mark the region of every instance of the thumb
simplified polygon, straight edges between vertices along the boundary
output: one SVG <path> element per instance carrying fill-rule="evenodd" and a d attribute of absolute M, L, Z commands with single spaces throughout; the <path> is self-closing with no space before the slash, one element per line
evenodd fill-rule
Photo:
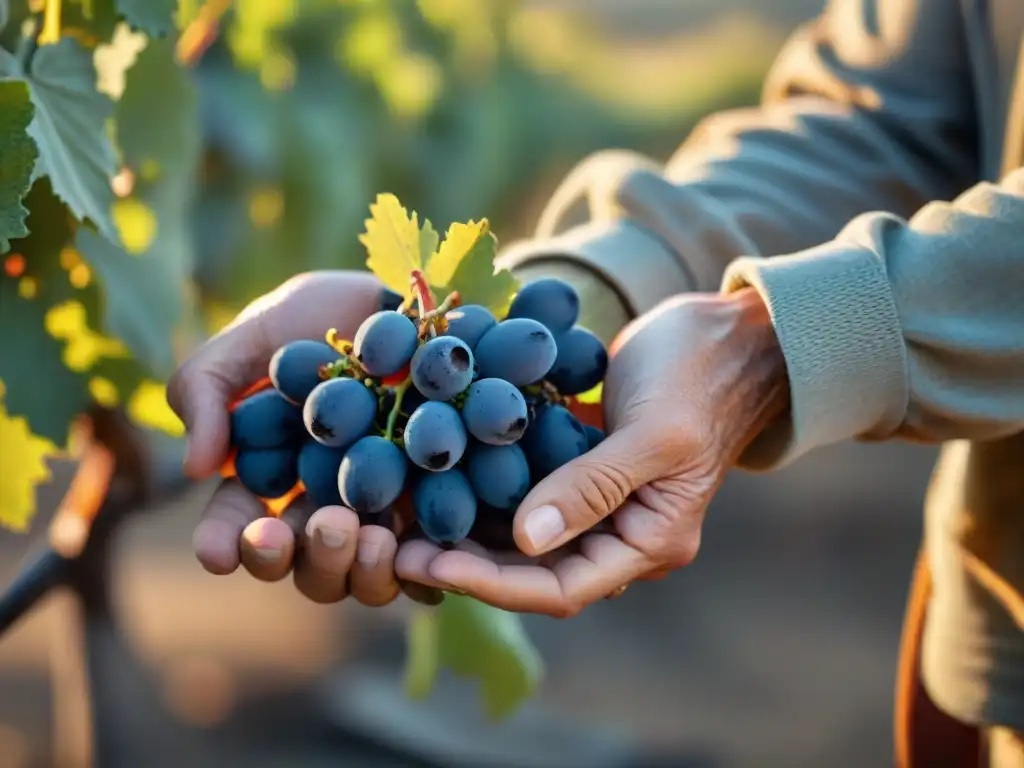
<path fill-rule="evenodd" d="M 219 471 L 228 456 L 230 445 L 230 417 L 227 405 L 232 396 L 226 381 L 203 371 L 192 371 L 182 370 L 169 383 L 167 391 L 168 403 L 185 425 L 187 436 L 184 470 L 186 475 L 197 480 L 206 478 Z"/>
<path fill-rule="evenodd" d="M 525 498 L 515 516 L 513 527 L 516 544 L 526 555 L 539 555 L 556 548 L 589 530 L 620 507 L 632 492 L 654 479 L 666 468 L 671 458 L 666 451 L 656 449 L 658 442 L 641 425 L 633 424 L 612 433 L 592 450 L 563 466 L 537 484 Z"/>

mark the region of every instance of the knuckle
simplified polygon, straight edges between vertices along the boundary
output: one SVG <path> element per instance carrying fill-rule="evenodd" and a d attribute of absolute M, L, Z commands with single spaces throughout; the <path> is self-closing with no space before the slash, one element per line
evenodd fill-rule
<path fill-rule="evenodd" d="M 603 519 L 606 515 L 620 507 L 632 491 L 632 485 L 627 469 L 610 462 L 594 463 L 585 463 L 573 489 L 580 499 L 579 512 L 591 524 Z"/>
<path fill-rule="evenodd" d="M 681 536 L 665 543 L 661 553 L 661 560 L 669 569 L 677 569 L 686 567 L 693 563 L 699 553 L 700 545 L 700 534 L 698 530 L 698 533 Z"/>

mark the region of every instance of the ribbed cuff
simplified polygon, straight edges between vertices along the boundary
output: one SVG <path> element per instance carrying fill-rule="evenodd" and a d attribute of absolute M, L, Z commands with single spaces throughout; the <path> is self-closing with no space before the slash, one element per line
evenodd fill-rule
<path fill-rule="evenodd" d="M 750 469 L 765 469 L 786 464 L 813 449 L 855 437 L 880 438 L 889 435 L 904 420 L 908 399 L 906 350 L 897 310 L 883 262 L 873 251 L 848 244 L 830 243 L 801 253 L 767 259 L 741 257 L 730 265 L 723 279 L 722 292 L 732 292 L 748 285 L 756 289 L 766 302 L 785 358 L 790 382 L 791 408 L 788 417 L 771 426 L 754 441 L 741 458 L 740 465 Z"/>
<path fill-rule="evenodd" d="M 692 289 L 694 282 L 682 265 L 680 259 L 657 237 L 627 220 L 609 222 L 593 222 L 571 229 L 560 235 L 549 239 L 517 243 L 506 247 L 498 259 L 498 266 L 512 270 L 523 265 L 552 260 L 569 260 L 578 262 L 600 275 L 618 294 L 632 316 L 637 316 L 670 297 Z"/>

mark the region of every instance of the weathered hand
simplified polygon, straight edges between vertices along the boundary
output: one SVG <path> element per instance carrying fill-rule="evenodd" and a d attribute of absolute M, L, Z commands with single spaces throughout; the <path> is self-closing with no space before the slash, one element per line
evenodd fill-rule
<path fill-rule="evenodd" d="M 383 287 L 371 274 L 337 271 L 299 275 L 249 305 L 228 327 L 204 344 L 176 373 L 168 386 L 168 401 L 189 430 L 185 472 L 198 480 L 219 472 L 229 454 L 229 404 L 243 391 L 266 376 L 270 357 L 283 343 L 304 338 L 322 338 L 327 329 L 335 326 L 343 338 L 352 338 L 360 322 L 378 309 Z M 241 564 L 257 579 L 276 582 L 293 571 L 297 589 L 316 602 L 334 602 L 350 593 L 363 604 L 382 605 L 391 602 L 399 592 L 393 566 L 397 545 L 393 532 L 377 525 L 360 527 L 355 512 L 337 505 L 315 510 L 303 496 L 278 518 L 268 516 L 261 502 L 231 478 L 217 489 L 193 535 L 196 555 L 205 568 L 214 574 L 230 574 Z"/>
<path fill-rule="evenodd" d="M 691 562 L 699 550 L 705 507 L 744 447 L 788 402 L 785 367 L 766 308 L 752 289 L 729 296 L 693 295 L 671 299 L 627 327 L 612 344 L 610 366 L 604 386 L 604 415 L 609 437 L 584 456 L 560 468 L 537 485 L 524 500 L 514 518 L 515 543 L 530 560 L 489 553 L 471 544 L 446 552 L 424 540 L 404 544 L 395 565 L 402 577 L 465 593 L 504 609 L 568 617 L 639 578 L 655 578 Z"/>

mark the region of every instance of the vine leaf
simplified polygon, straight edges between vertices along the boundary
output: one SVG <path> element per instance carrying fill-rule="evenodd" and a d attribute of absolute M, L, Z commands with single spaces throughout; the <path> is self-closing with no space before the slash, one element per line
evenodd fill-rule
<path fill-rule="evenodd" d="M 437 236 L 429 222 L 425 222 L 421 230 L 416 212 L 409 213 L 393 194 L 378 194 L 375 203 L 370 206 L 371 218 L 365 221 L 365 232 L 358 238 L 368 251 L 367 267 L 389 288 L 405 296 L 409 293 L 410 272 L 423 269 L 423 264 L 433 251 L 424 255 L 424 247 L 436 242 Z"/>
<path fill-rule="evenodd" d="M 9 239 L 28 236 L 25 220 L 28 213 L 22 202 L 30 187 L 33 172 L 38 155 L 36 145 L 27 132 L 34 115 L 34 111 L 27 85 L 17 81 L 0 81 L 0 254 L 7 252 L 10 247 Z"/>
<path fill-rule="evenodd" d="M 178 9 L 178 0 L 117 0 L 117 6 L 125 20 L 132 28 L 143 32 L 152 37 L 162 37 L 170 33 L 175 28 L 175 19 Z"/>
<path fill-rule="evenodd" d="M 434 609 L 418 611 L 411 619 L 408 629 L 408 655 L 405 681 L 407 694 L 414 698 L 424 698 L 431 692 L 439 670 L 446 667 L 459 675 L 476 678 L 479 682 L 485 710 L 491 718 L 496 719 L 510 715 L 533 694 L 544 675 L 543 663 L 516 614 L 497 609 L 465 596 L 446 594 L 444 602 Z"/>
<path fill-rule="evenodd" d="M 26 532 L 36 509 L 35 488 L 51 479 L 51 470 L 46 460 L 57 453 L 56 448 L 50 441 L 33 434 L 25 418 L 8 414 L 3 404 L 4 387 L 0 381 L 0 444 L 3 448 L 0 452 L 0 526 L 16 532 Z"/>
<path fill-rule="evenodd" d="M 183 316 L 184 289 L 193 260 L 189 224 L 190 206 L 200 151 L 197 96 L 187 73 L 175 61 L 173 43 L 167 39 L 151 39 L 125 76 L 125 88 L 115 112 L 116 129 L 124 164 L 136 177 L 130 195 L 115 202 L 114 217 L 120 236 L 117 245 L 85 228 L 79 230 L 75 245 L 102 279 L 106 300 L 106 329 L 124 341 L 139 362 L 160 379 L 170 375 L 175 365 L 173 338 Z"/>
<path fill-rule="evenodd" d="M 107 239 L 117 242 L 117 234 L 111 215 L 113 196 L 110 180 L 116 169 L 116 156 L 106 131 L 106 122 L 113 112 L 113 101 L 96 89 L 97 76 L 91 53 L 73 37 L 65 37 L 55 44 L 41 46 L 32 58 L 31 72 L 26 72 L 17 59 L 6 52 L 0 58 L 0 75 L 27 82 L 36 114 L 28 130 L 40 151 L 34 176 L 48 175 L 55 193 L 64 201 L 79 220 L 90 220 Z"/>
<path fill-rule="evenodd" d="M 39 179 L 27 197 L 29 237 L 11 242 L 12 250 L 0 275 L 0 378 L 5 386 L 5 406 L 8 414 L 26 417 L 32 432 L 60 446 L 65 445 L 70 424 L 90 402 L 87 382 L 80 370 L 73 370 L 65 364 L 66 345 L 47 330 L 48 320 L 52 326 L 54 308 L 83 301 L 83 293 L 70 284 L 68 271 L 61 266 L 61 255 L 71 238 L 73 220 L 66 206 L 53 194 L 47 179 Z"/>
<path fill-rule="evenodd" d="M 497 248 L 497 240 L 490 230 L 488 221 L 484 219 L 478 222 L 456 223 L 451 225 L 437 253 L 429 259 L 426 269 L 426 276 L 432 288 L 442 294 L 458 291 L 464 304 L 479 304 L 488 308 L 498 317 L 504 316 L 519 287 L 518 281 L 507 270 L 495 271 L 494 261 Z"/>

